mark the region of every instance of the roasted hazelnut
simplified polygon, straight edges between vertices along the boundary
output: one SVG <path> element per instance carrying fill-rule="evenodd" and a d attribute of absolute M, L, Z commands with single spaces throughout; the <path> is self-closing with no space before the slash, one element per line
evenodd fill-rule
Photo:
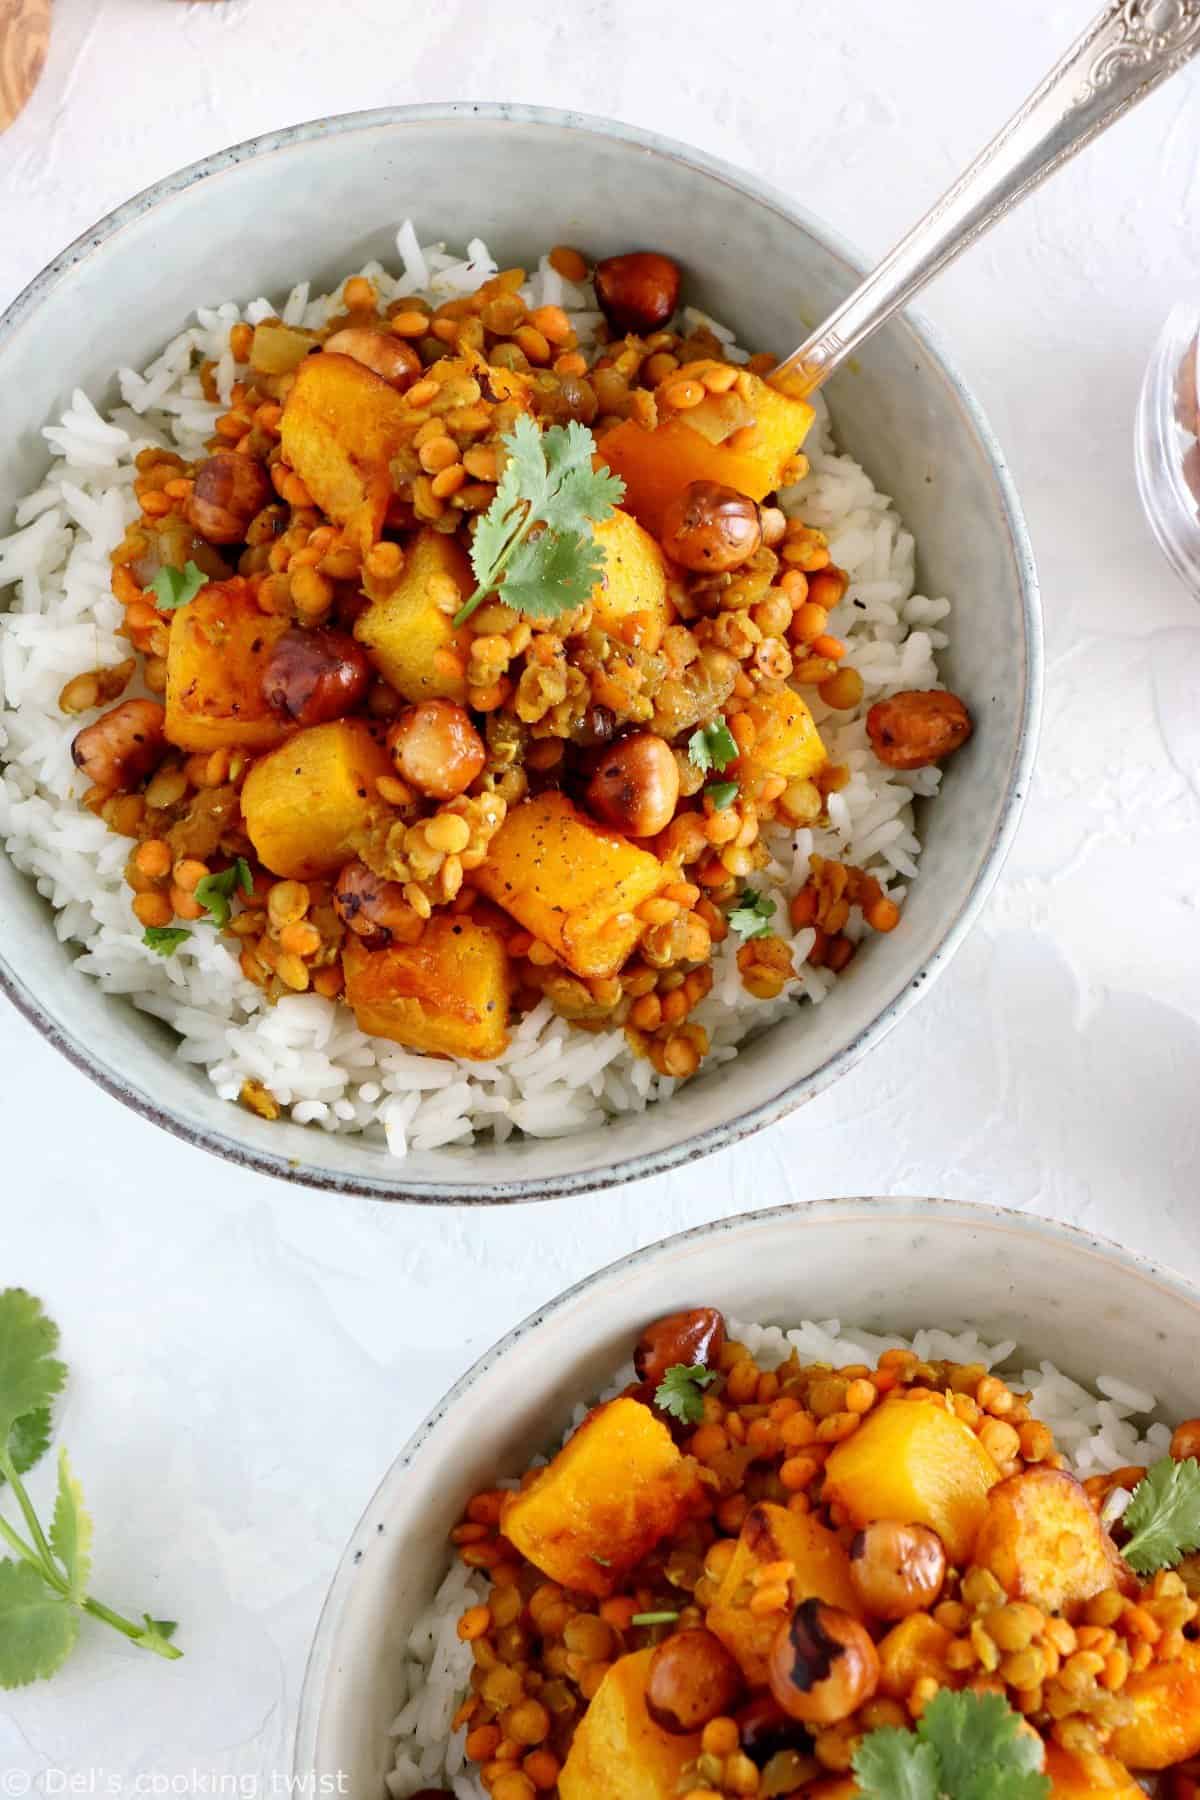
<path fill-rule="evenodd" d="M 758 505 L 750 497 L 733 488 L 708 481 L 694 481 L 667 505 L 662 519 L 661 544 L 669 557 L 684 567 L 699 573 L 723 573 L 740 566 L 756 553 L 763 539 Z"/>
<path fill-rule="evenodd" d="M 649 1664 L 645 1697 L 646 1711 L 663 1730 L 674 1735 L 685 1735 L 702 1729 L 709 1721 L 727 1713 L 743 1688 L 739 1665 L 722 1643 L 710 1631 L 696 1626 L 676 1633 L 656 1647 Z"/>
<path fill-rule="evenodd" d="M 345 355 L 371 370 L 401 392 L 421 375 L 422 366 L 419 356 L 410 344 L 397 337 L 362 326 L 351 326 L 335 331 L 324 343 L 324 351 Z"/>
<path fill-rule="evenodd" d="M 360 706 L 369 686 L 371 672 L 363 649 L 346 633 L 332 629 L 308 630 L 294 626 L 275 642 L 262 676 L 262 692 L 270 710 L 305 727 L 342 718 Z"/>
<path fill-rule="evenodd" d="M 610 326 L 619 334 L 634 333 L 644 335 L 663 327 L 672 316 L 678 303 L 680 272 L 678 265 L 662 254 L 650 251 L 641 251 L 609 257 L 596 264 L 594 282 L 598 303 Z"/>
<path fill-rule="evenodd" d="M 714 1308 L 697 1308 L 667 1315 L 646 1327 L 638 1341 L 634 1354 L 634 1368 L 640 1380 L 657 1388 L 672 1365 L 716 1367 L 725 1341 L 725 1324 L 722 1314 Z"/>
<path fill-rule="evenodd" d="M 667 827 L 674 815 L 679 796 L 680 771 L 668 743 L 651 733 L 637 733 L 618 740 L 601 758 L 585 793 L 586 805 L 596 819 L 618 831 L 634 837 L 650 837 Z"/>
<path fill-rule="evenodd" d="M 936 762 L 965 744 L 972 734 L 972 722 L 966 706 L 956 695 L 942 690 L 904 691 L 873 705 L 867 715 L 867 732 L 878 760 L 890 767 L 903 770 L 916 769 Z"/>
<path fill-rule="evenodd" d="M 898 1620 L 913 1612 L 930 1609 L 939 1599 L 948 1563 L 944 1546 L 937 1532 L 923 1525 L 892 1520 L 876 1520 L 857 1533 L 850 1550 L 850 1570 L 852 1583 L 867 1612 L 881 1619 Z"/>
<path fill-rule="evenodd" d="M 373 949 L 383 948 L 393 941 L 412 944 L 419 940 L 423 927 L 423 921 L 406 900 L 400 883 L 382 878 L 357 858 L 343 867 L 335 882 L 332 897 L 334 910 L 347 928 Z"/>
<path fill-rule="evenodd" d="M 254 458 L 232 449 L 222 449 L 207 458 L 196 468 L 193 489 L 186 506 L 187 520 L 200 535 L 210 542 L 222 544 L 243 542 L 252 520 L 273 496 L 273 490 L 264 466 Z"/>
<path fill-rule="evenodd" d="M 80 731 L 72 743 L 72 759 L 93 786 L 113 792 L 132 790 L 158 766 L 166 752 L 165 709 L 159 702 L 143 699 L 132 699 L 123 702 Z"/>
<path fill-rule="evenodd" d="M 846 1612 L 813 1598 L 800 1603 L 791 1618 L 781 1622 L 770 1650 L 768 1677 L 771 1693 L 786 1713 L 806 1724 L 829 1725 L 846 1718 L 873 1696 L 879 1679 L 880 1665 L 875 1646 L 865 1627 Z"/>
<path fill-rule="evenodd" d="M 388 730 L 387 745 L 399 777 L 434 799 L 449 800 L 463 793 L 482 770 L 486 761 L 486 747 L 464 708 L 447 699 L 436 699 L 406 708 Z"/>

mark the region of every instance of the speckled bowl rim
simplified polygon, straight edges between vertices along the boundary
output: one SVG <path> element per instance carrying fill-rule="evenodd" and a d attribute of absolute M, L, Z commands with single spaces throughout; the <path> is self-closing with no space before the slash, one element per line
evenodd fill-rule
<path fill-rule="evenodd" d="M 1013 478 L 991 427 L 935 333 L 919 315 L 906 310 L 903 320 L 947 382 L 950 393 L 973 429 L 989 464 L 1010 541 L 1020 587 L 1025 649 L 1025 681 L 1017 749 L 995 829 L 984 850 L 975 881 L 932 955 L 865 1029 L 811 1073 L 737 1118 L 690 1135 L 678 1143 L 576 1173 L 487 1184 L 486 1171 L 476 1180 L 405 1183 L 400 1162 L 395 1175 L 369 1176 L 331 1172 L 286 1155 L 253 1149 L 217 1129 L 203 1128 L 103 1066 L 87 1046 L 53 1019 L 0 951 L 0 990 L 45 1039 L 103 1090 L 158 1127 L 239 1167 L 342 1195 L 421 1204 L 493 1205 L 584 1194 L 655 1175 L 740 1142 L 806 1103 L 853 1067 L 909 1010 L 958 949 L 991 891 L 1016 834 L 1035 759 L 1043 688 L 1043 652 L 1039 587 L 1033 553 Z M 60 280 L 122 229 L 194 183 L 226 173 L 243 161 L 306 143 L 382 126 L 463 119 L 542 126 L 597 135 L 684 165 L 751 197 L 809 233 L 852 268 L 864 272 L 870 263 L 844 239 L 767 183 L 693 148 L 647 130 L 579 112 L 501 102 L 435 102 L 367 110 L 310 121 L 247 140 L 186 166 L 135 195 L 75 240 L 22 291 L 0 317 L 0 345 L 32 313 Z"/>
<path fill-rule="evenodd" d="M 887 1219 L 911 1219 L 1063 1244 L 1128 1276 L 1168 1291 L 1192 1306 L 1200 1330 L 1200 1289 L 1158 1263 L 1102 1235 L 1018 1209 L 932 1197 L 856 1196 L 788 1203 L 707 1222 L 659 1240 L 611 1262 L 544 1303 L 504 1335 L 468 1369 L 420 1423 L 383 1476 L 347 1542 L 322 1607 L 303 1676 L 294 1747 L 293 1773 L 306 1775 L 313 1767 L 335 1639 L 351 1589 L 366 1564 L 358 1552 L 359 1543 L 370 1534 L 372 1517 L 385 1505 L 391 1492 L 422 1453 L 431 1434 L 469 1390 L 499 1364 L 519 1342 L 584 1295 L 606 1288 L 618 1288 L 632 1272 L 677 1256 L 683 1246 L 714 1236 L 734 1234 L 794 1218 L 799 1225 L 835 1222 L 841 1226 Z"/>

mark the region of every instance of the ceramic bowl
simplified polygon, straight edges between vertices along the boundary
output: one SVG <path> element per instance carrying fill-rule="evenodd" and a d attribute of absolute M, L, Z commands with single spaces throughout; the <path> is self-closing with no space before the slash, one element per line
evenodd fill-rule
<path fill-rule="evenodd" d="M 44 1035 L 112 1094 L 185 1139 L 261 1170 L 331 1189 L 423 1201 L 494 1201 L 582 1191 L 654 1172 L 727 1144 L 785 1114 L 849 1068 L 896 1023 L 957 947 L 986 896 L 1014 832 L 1032 760 L 1040 684 L 1039 612 L 1033 567 L 1020 509 L 998 447 L 964 385 L 919 325 L 904 319 L 884 329 L 834 381 L 829 397 L 842 443 L 895 499 L 920 548 L 922 589 L 955 598 L 953 649 L 943 664 L 948 685 L 968 697 L 978 725 L 973 742 L 950 765 L 901 930 L 874 943 L 824 1005 L 798 1009 L 713 1078 L 691 1082 L 668 1105 L 571 1138 L 419 1153 L 397 1164 L 378 1143 L 260 1119 L 219 1100 L 203 1075 L 178 1061 L 168 1031 L 76 975 L 33 886 L 0 861 L 0 985 Z M 463 105 L 398 109 L 311 123 L 228 150 L 157 184 L 79 239 L 16 302 L 0 324 L 0 390 L 6 395 L 6 428 L 0 439 L 0 531 L 14 499 L 41 480 L 47 458 L 39 427 L 59 413 L 77 384 L 100 404 L 113 397 L 113 369 L 147 362 L 198 303 L 284 292 L 300 276 L 327 283 L 371 255 L 394 260 L 396 222 L 412 213 L 423 232 L 459 244 L 480 232 L 504 264 L 526 261 L 554 242 L 580 242 L 597 256 L 651 243 L 684 264 L 691 294 L 753 344 L 784 353 L 855 284 L 864 264 L 839 239 L 764 186 L 693 151 L 621 125 L 521 107 Z"/>
<path fill-rule="evenodd" d="M 1014 1340 L 1030 1361 L 1047 1358 L 1082 1382 L 1111 1371 L 1158 1395 L 1163 1417 L 1174 1422 L 1195 1409 L 1191 1351 L 1200 1327 L 1200 1294 L 1167 1272 L 1112 1244 L 1036 1217 L 940 1200 L 848 1199 L 779 1208 L 708 1224 L 635 1253 L 567 1291 L 504 1338 L 463 1377 L 411 1438 L 375 1494 L 343 1557 L 321 1619 L 301 1698 L 296 1774 L 348 1777 L 343 1790 L 369 1800 L 384 1793 L 388 1725 L 397 1710 L 401 1648 L 416 1616 L 429 1601 L 447 1566 L 445 1539 L 471 1494 L 501 1475 L 518 1475 L 533 1454 L 551 1451 L 568 1426 L 575 1405 L 608 1386 L 647 1320 L 684 1307 L 710 1303 L 739 1319 L 782 1324 L 829 1318 L 910 1336 L 920 1326 L 978 1330 L 986 1341 Z"/>

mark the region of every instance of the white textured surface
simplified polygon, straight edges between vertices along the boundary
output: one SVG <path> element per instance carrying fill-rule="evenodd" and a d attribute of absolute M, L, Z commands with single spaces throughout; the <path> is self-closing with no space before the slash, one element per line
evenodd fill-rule
<path fill-rule="evenodd" d="M 1130 453 L 1132 409 L 1145 360 L 1170 303 L 1197 294 L 1200 157 L 1195 70 L 1158 95 L 938 283 L 925 304 L 992 418 L 1026 499 L 1048 614 L 1048 697 L 1040 772 L 1017 848 L 984 922 L 930 998 L 865 1067 L 775 1132 L 675 1177 L 568 1205 L 453 1215 L 341 1203 L 237 1173 L 151 1130 L 101 1095 L 10 1013 L 0 1015 L 3 1248 L 0 1278 L 41 1292 L 63 1326 L 74 1379 L 61 1425 L 98 1517 L 97 1593 L 115 1604 L 179 1618 L 187 1660 L 169 1669 L 88 1626 L 75 1659 L 55 1682 L 0 1700 L 0 1788 L 68 1791 L 53 1770 L 95 1772 L 91 1793 L 211 1792 L 214 1773 L 243 1777 L 242 1794 L 279 1792 L 305 1653 L 326 1579 L 370 1489 L 410 1427 L 473 1356 L 535 1303 L 623 1250 L 704 1218 L 776 1200 L 864 1192 L 950 1193 L 1039 1209 L 1117 1237 L 1200 1278 L 1195 1172 L 1199 1159 L 1200 615 L 1160 561 L 1136 504 Z M 7 299 L 67 240 L 148 180 L 221 145 L 306 116 L 411 99 L 512 98 L 605 111 L 699 144 L 787 188 L 869 250 L 882 252 L 1027 90 L 1092 11 L 1092 0 L 1012 0 L 1002 9 L 947 0 L 846 0 L 766 9 L 740 39 L 725 5 L 697 0 L 688 19 L 657 0 L 576 0 L 561 10 L 514 0 L 491 31 L 483 0 L 421 8 L 374 0 L 299 7 L 290 0 L 55 0 L 56 34 L 46 75 L 26 114 L 0 142 L 0 300 Z"/>

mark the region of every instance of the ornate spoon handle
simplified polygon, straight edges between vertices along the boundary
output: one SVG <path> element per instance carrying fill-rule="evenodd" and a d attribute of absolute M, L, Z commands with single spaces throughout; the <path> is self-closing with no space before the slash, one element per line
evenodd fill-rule
<path fill-rule="evenodd" d="M 1063 57 L 1039 87 L 943 197 L 839 307 L 775 372 L 802 376 L 809 391 L 822 384 L 847 356 L 930 280 L 1045 179 L 1200 50 L 1200 0 L 1113 0 Z"/>

